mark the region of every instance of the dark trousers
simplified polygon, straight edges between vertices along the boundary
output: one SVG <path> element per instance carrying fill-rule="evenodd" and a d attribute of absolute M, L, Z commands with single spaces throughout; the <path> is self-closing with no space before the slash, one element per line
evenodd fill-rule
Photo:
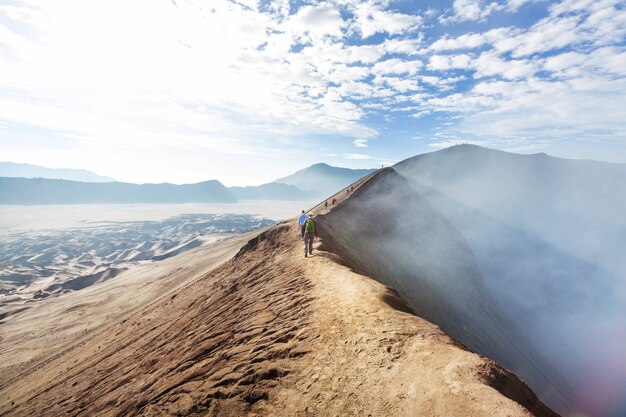
<path fill-rule="evenodd" d="M 304 252 L 306 257 L 307 254 L 312 254 L 313 248 L 313 244 L 315 236 L 315 234 L 313 233 L 306 233 L 304 236 Z"/>
<path fill-rule="evenodd" d="M 304 239 L 305 231 L 305 226 L 303 223 L 301 226 L 301 236 L 300 236 L 302 240 Z"/>

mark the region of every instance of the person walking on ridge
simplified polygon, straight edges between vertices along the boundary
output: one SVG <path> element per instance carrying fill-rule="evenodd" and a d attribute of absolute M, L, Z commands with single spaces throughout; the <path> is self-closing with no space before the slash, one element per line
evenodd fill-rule
<path fill-rule="evenodd" d="M 313 243 L 315 238 L 318 238 L 318 230 L 316 222 L 313 218 L 313 213 L 309 213 L 308 218 L 305 222 L 304 225 L 305 232 L 304 237 L 304 253 L 305 257 L 312 254 L 313 248 Z"/>
<path fill-rule="evenodd" d="M 308 217 L 304 210 L 302 210 L 301 214 L 298 219 L 298 224 L 300 227 L 300 239 L 302 240 L 304 239 L 305 227 L 304 225 Z"/>

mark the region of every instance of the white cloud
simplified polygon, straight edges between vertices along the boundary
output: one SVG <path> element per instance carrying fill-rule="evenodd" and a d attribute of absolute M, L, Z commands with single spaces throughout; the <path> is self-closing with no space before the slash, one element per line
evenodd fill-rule
<path fill-rule="evenodd" d="M 438 92 L 443 92 L 450 91 L 453 85 L 460 81 L 466 80 L 466 77 L 462 75 L 456 77 L 444 76 L 440 77 L 431 75 L 422 75 L 418 77 L 418 81 L 422 84 L 429 85 L 437 88 Z M 425 97 L 430 97 L 430 95 L 421 94 L 417 94 L 412 96 L 413 99 L 421 100 Z"/>
<path fill-rule="evenodd" d="M 404 93 L 412 91 L 420 90 L 421 86 L 418 84 L 417 80 L 408 78 L 400 77 L 384 77 L 378 76 L 373 80 L 374 84 L 379 85 L 387 85 L 392 89 L 400 93 Z"/>
<path fill-rule="evenodd" d="M 525 60 L 505 60 L 493 53 L 485 52 L 478 57 L 472 64 L 476 71 L 475 73 L 475 77 L 501 76 L 507 79 L 531 78 L 538 70 L 537 65 L 532 62 Z"/>
<path fill-rule="evenodd" d="M 422 110 L 415 113 L 414 113 L 410 116 L 417 119 L 430 115 L 433 112 L 429 110 Z"/>
<path fill-rule="evenodd" d="M 148 0 L 99 2 L 62 0 L 43 2 L 17 1 L 0 6 L 0 127 L 4 139 L 20 129 L 81 150 L 79 160 L 89 154 L 104 155 L 106 149 L 138 155 L 169 155 L 192 150 L 194 155 L 243 156 L 276 155 L 303 139 L 329 134 L 345 146 L 377 148 L 383 141 L 367 142 L 385 129 L 384 124 L 368 125 L 371 119 L 428 118 L 444 133 L 459 128 L 470 134 L 504 134 L 507 122 L 515 135 L 592 135 L 593 115 L 609 127 L 603 129 L 618 138 L 622 131 L 625 66 L 626 11 L 618 0 L 566 0 L 545 5 L 547 14 L 529 26 L 498 27 L 471 24 L 475 33 L 442 30 L 458 35 L 430 38 L 443 28 L 433 28 L 432 9 L 419 15 L 393 10 L 395 2 L 386 0 L 330 0 L 300 5 L 283 0 L 261 5 L 256 0 L 214 0 L 208 4 L 155 2 Z M 457 1 L 442 19 L 449 23 L 474 21 L 517 10 L 529 0 Z M 0 140 L 0 152 L 18 147 L 15 139 Z M 448 125 L 454 116 L 463 118 Z"/>
<path fill-rule="evenodd" d="M 267 6 L 269 10 L 271 10 L 279 16 L 283 18 L 288 18 L 291 8 L 290 4 L 290 0 L 271 0 Z"/>
<path fill-rule="evenodd" d="M 304 59 L 307 63 L 317 67 L 325 65 L 332 66 L 336 64 L 369 64 L 377 62 L 386 52 L 382 45 L 370 45 L 348 46 L 340 42 L 320 42 L 303 48 L 300 54 L 290 54 L 286 52 L 283 55 L 283 59 L 285 55 L 290 56 L 290 59 Z"/>
<path fill-rule="evenodd" d="M 350 58 L 350 62 L 354 62 L 371 63 L 375 62 L 379 59 L 385 54 L 385 50 L 381 46 L 377 45 L 360 45 L 358 46 L 350 46 L 345 48 Z"/>
<path fill-rule="evenodd" d="M 423 63 L 418 60 L 406 61 L 394 58 L 383 61 L 379 61 L 372 67 L 372 71 L 376 74 L 382 75 L 389 74 L 406 74 L 413 75 L 418 72 L 423 65 Z"/>
<path fill-rule="evenodd" d="M 431 56 L 429 61 L 428 68 L 432 70 L 438 70 L 461 69 L 465 69 L 469 68 L 473 58 L 466 54 L 461 54 L 459 55 L 435 55 Z"/>
<path fill-rule="evenodd" d="M 454 20 L 460 21 L 467 20 L 479 20 L 489 14 L 489 13 L 485 11 L 481 0 L 455 0 L 453 4 L 454 12 Z"/>
<path fill-rule="evenodd" d="M 430 7 L 423 13 L 424 17 L 431 18 L 436 17 L 439 12 L 436 8 L 432 7 Z"/>
<path fill-rule="evenodd" d="M 313 41 L 318 41 L 327 36 L 339 38 L 343 36 L 342 31 L 346 23 L 345 23 L 337 9 L 329 5 L 311 6 L 310 5 L 299 8 L 296 14 L 292 15 L 286 24 L 287 28 L 298 37 L 305 37 Z"/>
<path fill-rule="evenodd" d="M 232 0 L 233 2 L 241 5 L 245 7 L 246 8 L 256 11 L 258 11 L 258 6 L 259 0 Z"/>
<path fill-rule="evenodd" d="M 590 58 L 585 54 L 574 52 L 568 52 L 547 58 L 544 63 L 543 69 L 552 73 L 559 78 L 565 78 L 576 77 L 582 75 L 581 66 Z"/>
<path fill-rule="evenodd" d="M 419 16 L 406 14 L 383 10 L 380 6 L 373 1 L 367 1 L 365 2 L 356 4 L 353 12 L 356 18 L 354 24 L 354 29 L 361 34 L 362 38 L 368 38 L 378 33 L 383 33 L 396 34 L 405 33 L 417 29 L 422 23 L 422 18 Z"/>
<path fill-rule="evenodd" d="M 626 133 L 626 97 L 623 93 L 626 89 L 626 80 L 588 79 L 578 79 L 565 82 L 555 82 L 531 78 L 527 80 L 513 81 L 492 81 L 479 83 L 469 92 L 463 94 L 455 93 L 439 98 L 433 98 L 422 102 L 422 106 L 440 111 L 461 113 L 463 117 L 460 122 L 449 130 L 461 136 L 489 139 L 497 138 L 516 138 L 526 142 L 577 138 L 582 140 L 608 136 L 616 138 L 623 137 Z"/>
<path fill-rule="evenodd" d="M 65 132 L 53 132 L 53 135 L 58 136 L 64 137 L 72 139 L 76 139 L 81 140 L 89 139 L 88 137 Z"/>
<path fill-rule="evenodd" d="M 480 33 L 464 34 L 457 38 L 450 38 L 446 36 L 442 37 L 431 45 L 430 49 L 437 51 L 448 50 L 469 49 L 476 48 L 485 44 L 486 42 L 485 35 Z"/>
<path fill-rule="evenodd" d="M 421 48 L 423 41 L 423 35 L 419 34 L 417 38 L 407 39 L 386 39 L 382 45 L 386 53 L 399 53 L 409 55 L 416 55 L 423 54 L 423 48 Z"/>
<path fill-rule="evenodd" d="M 328 134 L 364 139 L 376 136 L 376 131 L 360 122 L 364 114 L 359 107 L 335 92 L 331 85 L 349 85 L 367 76 L 368 69 L 362 64 L 375 62 L 386 53 L 382 44 L 352 46 L 342 44 L 344 22 L 337 10 L 327 5 L 301 7 L 288 16 L 258 12 L 253 1 L 244 6 L 227 1 L 214 1 L 209 9 L 180 1 L 177 7 L 167 2 L 155 3 L 147 0 L 130 3 L 119 1 L 78 3 L 60 0 L 17 9 L 3 7 L 0 12 L 5 20 L 19 22 L 8 26 L 0 25 L 0 43 L 5 46 L 0 55 L 0 116 L 7 124 L 35 129 L 43 136 L 72 139 L 74 150 L 82 159 L 88 150 L 104 155 L 103 149 L 117 149 L 137 156 L 141 153 L 162 159 L 163 155 L 174 154 L 172 147 L 200 152 L 246 155 L 275 153 L 274 143 L 297 135 Z M 308 43 L 311 53 L 291 49 L 299 42 Z M 376 87 L 369 92 L 373 95 L 392 94 Z M 27 19 L 30 26 L 25 30 L 17 30 Z M 316 51 L 325 51 L 327 59 L 316 55 Z M 143 175 L 135 164 L 138 177 Z"/>
<path fill-rule="evenodd" d="M 578 11 L 586 10 L 590 10 L 604 7 L 608 5 L 614 5 L 619 3 L 619 0 L 602 0 L 598 1 L 590 0 L 565 0 L 558 3 L 554 4 L 550 6 L 550 11 L 552 15 L 558 15 L 565 14 Z"/>
<path fill-rule="evenodd" d="M 566 79 L 587 78 L 600 75 L 611 77 L 622 77 L 626 76 L 626 66 L 623 65 L 626 59 L 626 51 L 613 47 L 604 47 L 587 54 L 576 52 L 568 52 L 546 58 L 543 65 L 543 69 L 552 73 L 553 77 L 561 79 Z"/>
<path fill-rule="evenodd" d="M 580 45 L 585 48 L 605 46 L 623 40 L 626 35 L 626 9 L 616 7 L 620 2 L 616 0 L 606 0 L 594 2 L 583 0 L 569 0 L 557 4 L 551 7 L 549 16 L 539 21 L 528 30 L 511 37 L 494 42 L 494 47 L 500 53 L 510 52 L 514 57 L 524 57 L 539 53 L 547 52 Z"/>
<path fill-rule="evenodd" d="M 530 3 L 534 3 L 539 2 L 545 0 L 507 0 L 505 6 L 506 10 L 511 11 L 516 11 L 525 4 Z"/>
<path fill-rule="evenodd" d="M 511 53 L 512 57 L 519 58 L 527 57 L 532 55 L 579 45 L 591 45 L 600 46 L 618 42 L 626 36 L 626 11 L 615 6 L 620 2 L 613 0 L 606 0 L 598 2 L 576 1 L 567 1 L 556 4 L 551 9 L 549 16 L 539 21 L 527 30 L 512 27 L 498 28 L 482 33 L 465 34 L 455 38 L 444 36 L 432 44 L 429 48 L 435 51 L 470 49 L 485 47 L 492 47 L 499 54 Z M 511 7 L 517 6 L 511 2 Z"/>
<path fill-rule="evenodd" d="M 141 125 L 174 119 L 169 127 L 177 131 L 179 125 L 191 123 L 208 134 L 229 131 L 229 120 L 245 118 L 254 123 L 254 119 L 264 119 L 267 126 L 283 124 L 272 131 L 326 131 L 347 133 L 353 130 L 359 135 L 373 135 L 373 130 L 356 125 L 361 114 L 352 104 L 324 99 L 328 82 L 339 83 L 364 77 L 364 70 L 358 67 L 334 66 L 323 72 L 297 54 L 287 54 L 295 38 L 306 37 L 322 44 L 325 36 L 341 36 L 342 20 L 337 10 L 327 6 L 316 8 L 309 6 L 302 8 L 281 26 L 266 15 L 226 2 L 215 2 L 213 12 L 199 9 L 192 5 L 181 4 L 174 10 L 167 4 L 108 2 L 96 8 L 93 4 L 77 6 L 71 2 L 56 2 L 45 7 L 49 20 L 45 26 L 38 28 L 45 44 L 36 43 L 0 26 L 9 35 L 0 37 L 21 59 L 1 58 L 4 69 L 3 87 L 22 95 L 32 124 L 63 131 L 61 124 L 76 126 L 75 119 L 91 121 L 81 124 L 85 136 L 103 136 L 105 131 L 126 126 L 147 132 Z M 375 46 L 344 48 L 348 60 L 374 61 L 383 54 Z M 19 117 L 10 108 L 14 103 L 6 97 L 3 113 Z M 79 113 L 98 114 L 97 118 L 75 115 Z M 137 32 L 136 21 L 142 21 L 142 30 Z M 163 131 L 163 126 L 155 127 L 155 131 Z M 68 113 L 60 118 L 50 116 Z M 116 5 L 125 9 L 120 14 Z M 311 96 L 321 99 L 316 104 Z M 120 102 L 128 109 L 118 108 Z M 145 15 L 145 7 L 152 11 Z"/>
<path fill-rule="evenodd" d="M 445 16 L 441 18 L 442 23 L 483 20 L 494 11 L 503 8 L 496 1 L 485 4 L 484 0 L 454 0 L 453 5 L 453 13 L 449 16 Z"/>
<path fill-rule="evenodd" d="M 509 38 L 520 32 L 520 29 L 508 28 L 496 28 L 483 33 L 471 33 L 462 35 L 456 38 L 452 38 L 445 36 L 439 39 L 430 45 L 430 49 L 436 51 L 442 51 L 478 48 L 482 46 L 492 44 Z"/>
<path fill-rule="evenodd" d="M 500 52 L 511 52 L 514 57 L 522 57 L 542 52 L 563 48 L 571 44 L 578 42 L 578 36 L 579 16 L 568 16 L 556 19 L 545 19 L 537 24 L 529 31 L 508 40 L 504 40 L 495 45 Z"/>
<path fill-rule="evenodd" d="M 542 0 L 507 0 L 503 2 L 496 1 L 474 0 L 454 0 L 452 13 L 443 16 L 439 19 L 443 23 L 450 23 L 470 21 L 482 21 L 495 12 L 515 12 L 526 3 L 540 1 Z"/>
<path fill-rule="evenodd" d="M 369 160 L 374 159 L 372 156 L 364 154 L 348 153 L 350 154 L 343 154 L 344 159 L 359 160 Z"/>

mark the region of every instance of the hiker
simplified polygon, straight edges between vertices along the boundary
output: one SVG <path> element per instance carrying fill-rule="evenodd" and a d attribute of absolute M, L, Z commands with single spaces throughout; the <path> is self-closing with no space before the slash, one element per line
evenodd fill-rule
<path fill-rule="evenodd" d="M 309 213 L 308 218 L 305 222 L 304 229 L 305 227 L 304 244 L 304 253 L 305 257 L 312 254 L 313 248 L 313 243 L 315 238 L 318 238 L 318 230 L 316 222 L 313 218 L 313 213 Z"/>
<path fill-rule="evenodd" d="M 332 200 L 332 205 L 335 205 L 336 201 L 336 200 L 334 197 Z"/>
<path fill-rule="evenodd" d="M 355 187 L 351 186 L 350 191 L 351 192 L 353 192 L 354 188 Z"/>
<path fill-rule="evenodd" d="M 304 210 L 302 210 L 301 214 L 298 219 L 298 224 L 300 227 L 300 239 L 303 240 L 305 231 L 304 225 L 308 217 Z"/>
<path fill-rule="evenodd" d="M 328 206 L 328 202 L 326 199 L 325 204 L 325 208 L 329 207 Z"/>
<path fill-rule="evenodd" d="M 346 195 L 349 195 L 350 190 L 348 189 L 346 189 Z"/>

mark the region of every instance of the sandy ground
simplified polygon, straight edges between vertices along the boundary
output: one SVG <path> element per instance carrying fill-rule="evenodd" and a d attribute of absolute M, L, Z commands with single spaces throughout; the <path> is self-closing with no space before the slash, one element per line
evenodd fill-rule
<path fill-rule="evenodd" d="M 212 248 L 199 248 L 153 266 L 154 270 L 136 271 L 89 289 L 91 296 L 74 294 L 52 300 L 37 317 L 33 310 L 9 317 L 2 327 L 1 353 L 4 361 L 0 383 L 0 414 L 16 416 L 49 415 L 216 415 L 335 416 L 339 415 L 378 416 L 510 416 L 553 415 L 520 380 L 491 361 L 469 352 L 435 326 L 411 314 L 391 289 L 346 268 L 334 254 L 317 250 L 312 257 L 305 258 L 294 221 L 273 227 L 242 244 L 252 236 L 234 238 Z M 228 262 L 216 265 L 236 253 Z M 45 339 L 54 334 L 52 342 Z"/>
<path fill-rule="evenodd" d="M 72 293 L 49 299 L 39 300 L 34 307 L 10 317 L 0 326 L 0 355 L 3 359 L 0 369 L 0 386 L 4 385 L 8 379 L 39 365 L 41 361 L 80 343 L 89 338 L 96 332 L 131 315 L 135 311 L 145 309 L 162 298 L 170 296 L 231 258 L 248 239 L 250 235 L 242 235 L 192 250 L 182 256 L 176 257 L 160 262 L 137 266 L 120 274 L 113 280 Z"/>

